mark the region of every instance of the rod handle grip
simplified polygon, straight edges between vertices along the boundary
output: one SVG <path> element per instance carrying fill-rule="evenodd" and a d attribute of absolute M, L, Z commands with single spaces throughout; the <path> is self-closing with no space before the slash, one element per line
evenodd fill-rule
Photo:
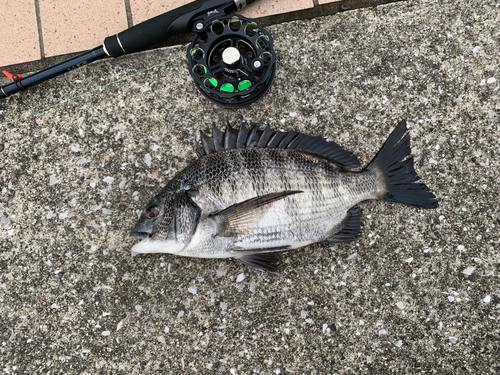
<path fill-rule="evenodd" d="M 136 52 L 164 41 L 169 37 L 176 34 L 189 32 L 192 28 L 192 18 L 206 1 L 204 0 L 197 0 L 143 22 L 136 25 L 115 35 L 106 38 L 104 42 L 104 48 L 108 55 L 112 57 L 118 57 L 128 53 Z"/>

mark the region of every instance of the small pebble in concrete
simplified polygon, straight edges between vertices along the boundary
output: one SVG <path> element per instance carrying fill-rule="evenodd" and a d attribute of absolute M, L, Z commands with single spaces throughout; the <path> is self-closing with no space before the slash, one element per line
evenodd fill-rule
<path fill-rule="evenodd" d="M 463 270 L 463 274 L 468 275 L 468 276 L 472 274 L 475 269 L 475 267 L 471 266 L 467 267 L 467 268 Z"/>

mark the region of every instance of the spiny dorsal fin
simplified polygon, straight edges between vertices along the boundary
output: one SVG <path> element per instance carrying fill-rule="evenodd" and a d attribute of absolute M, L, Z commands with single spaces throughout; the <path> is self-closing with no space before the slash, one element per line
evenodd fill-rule
<path fill-rule="evenodd" d="M 256 127 L 251 130 L 247 129 L 243 123 L 237 131 L 228 124 L 224 133 L 213 124 L 211 137 L 201 131 L 201 146 L 197 145 L 196 149 L 199 156 L 207 155 L 216 152 L 229 149 L 251 147 L 294 149 L 298 151 L 303 151 L 320 156 L 324 157 L 332 161 L 341 166 L 348 167 L 358 167 L 360 164 L 359 160 L 350 152 L 345 150 L 339 145 L 320 136 L 311 136 L 292 131 L 288 132 L 276 131 L 272 129 L 268 124 L 263 131 Z"/>

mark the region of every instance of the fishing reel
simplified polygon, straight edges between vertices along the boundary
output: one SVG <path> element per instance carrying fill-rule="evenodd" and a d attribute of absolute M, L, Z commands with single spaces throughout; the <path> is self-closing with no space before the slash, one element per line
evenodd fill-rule
<path fill-rule="evenodd" d="M 276 61 L 272 37 L 258 21 L 239 15 L 235 16 L 225 16 L 208 20 L 195 20 L 194 25 L 195 35 L 187 50 L 189 70 L 199 91 L 209 100 L 223 107 L 236 108 L 248 105 L 256 101 L 268 91 L 275 77 Z"/>

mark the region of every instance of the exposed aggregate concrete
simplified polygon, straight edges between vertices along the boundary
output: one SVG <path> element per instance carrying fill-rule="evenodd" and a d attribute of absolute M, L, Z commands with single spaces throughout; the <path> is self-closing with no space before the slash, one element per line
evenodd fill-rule
<path fill-rule="evenodd" d="M 38 114 L 0 127 L 0 371 L 13 374 L 84 373 L 90 374 L 215 373 L 245 374 L 472 373 L 500 373 L 500 291 L 499 220 L 500 2 L 483 0 L 457 1 L 441 0 L 404 2 L 268 27 L 275 40 L 279 70 L 269 93 L 250 107 L 234 110 L 214 106 L 195 90 L 183 57 Z M 243 121 L 325 136 L 354 151 L 365 166 L 374 156 L 394 125 L 403 118 L 408 119 L 417 172 L 438 196 L 440 207 L 432 211 L 379 202 L 363 202 L 363 230 L 355 243 L 332 246 L 316 245 L 282 255 L 284 270 L 280 275 L 263 274 L 235 261 L 205 260 L 154 254 L 131 257 L 128 234 L 144 205 L 176 171 L 194 157 L 193 141 L 215 121 L 219 125 Z M 95 63 L 0 102 L 0 125 L 185 53 L 186 45 Z"/>

